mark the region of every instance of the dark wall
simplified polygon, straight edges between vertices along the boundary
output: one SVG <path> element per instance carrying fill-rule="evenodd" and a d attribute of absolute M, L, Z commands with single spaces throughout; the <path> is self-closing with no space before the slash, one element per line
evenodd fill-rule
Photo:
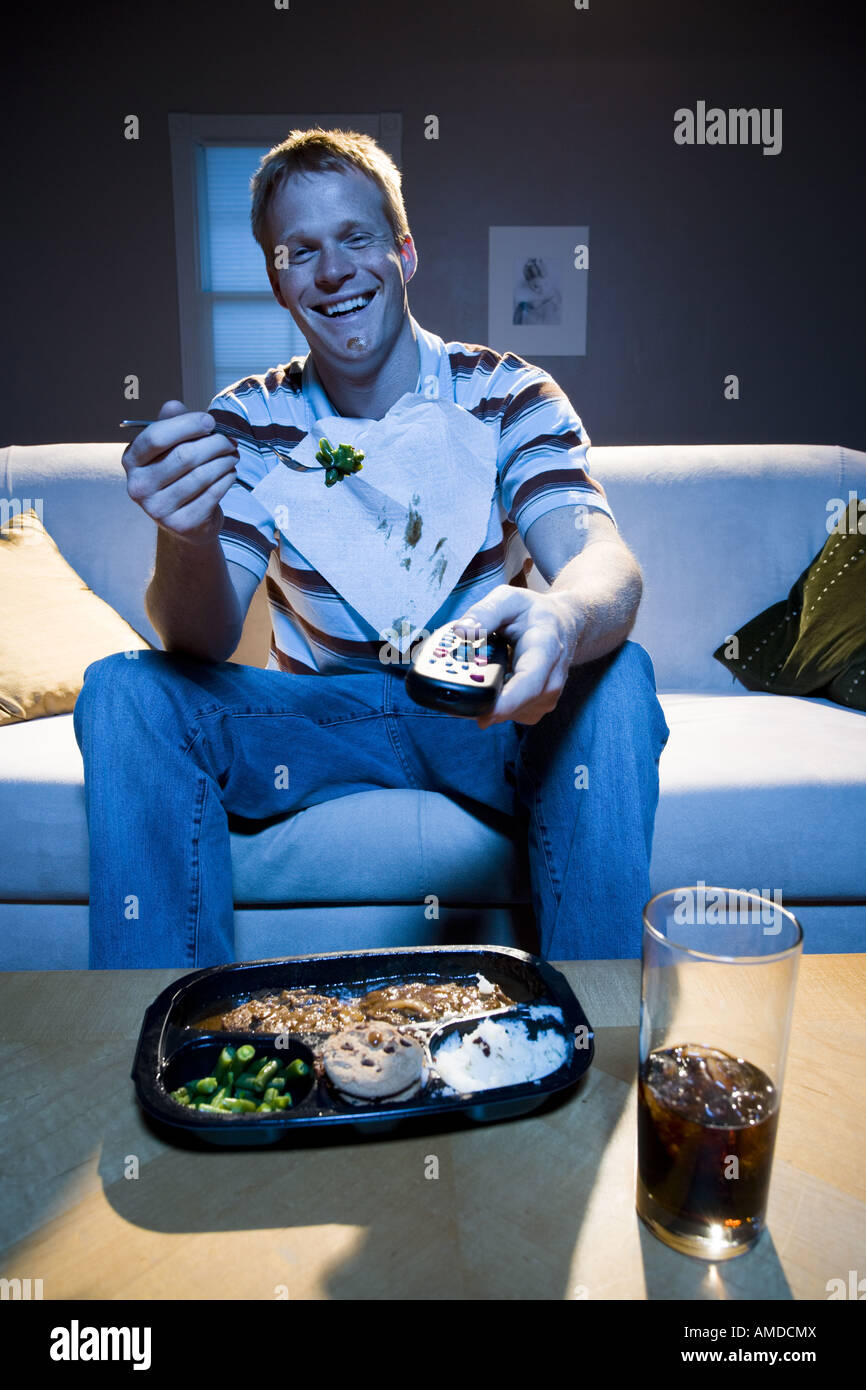
<path fill-rule="evenodd" d="M 580 12 L 571 0 L 366 0 L 292 0 L 286 12 L 267 0 L 199 0 L 179 5 L 39 7 L 11 22 L 2 77 L 5 215 L 0 222 L 6 316 L 0 444 L 120 439 L 115 423 L 123 414 L 147 414 L 181 391 L 168 112 L 399 111 L 403 114 L 404 195 L 421 262 L 409 294 L 415 318 L 443 337 L 485 343 L 489 224 L 589 224 L 591 248 L 587 356 L 538 358 L 570 395 L 596 443 L 809 442 L 864 447 L 863 145 L 866 128 L 860 51 L 842 4 L 594 0 Z M 765 157 L 760 147 L 679 147 L 673 142 L 674 110 L 707 105 L 783 108 L 783 152 Z M 133 410 L 122 396 L 123 376 L 133 371 L 141 378 L 142 397 Z M 723 399 L 723 377 L 733 371 L 740 379 L 740 400 Z M 140 116 L 141 140 L 123 139 L 123 117 Z M 439 116 L 440 140 L 424 139 L 424 116 Z"/>

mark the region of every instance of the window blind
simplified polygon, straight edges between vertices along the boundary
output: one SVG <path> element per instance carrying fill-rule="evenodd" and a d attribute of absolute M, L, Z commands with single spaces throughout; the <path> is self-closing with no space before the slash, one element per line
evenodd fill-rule
<path fill-rule="evenodd" d="M 212 343 L 214 393 L 249 374 L 260 374 L 308 350 L 307 342 L 288 312 L 276 303 L 269 285 L 263 253 L 252 235 L 250 224 L 250 180 L 269 146 L 209 145 L 200 147 L 199 176 L 200 287 L 207 305 Z"/>

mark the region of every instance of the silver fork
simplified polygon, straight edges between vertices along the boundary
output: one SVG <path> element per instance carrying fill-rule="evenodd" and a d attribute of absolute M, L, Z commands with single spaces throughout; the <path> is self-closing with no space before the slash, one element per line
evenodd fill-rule
<path fill-rule="evenodd" d="M 299 471 L 315 471 L 312 465 L 305 465 L 297 463 L 296 461 L 272 444 L 268 443 L 264 447 L 274 454 L 279 460 L 294 470 Z M 318 468 L 324 468 L 325 464 L 318 464 Z"/>

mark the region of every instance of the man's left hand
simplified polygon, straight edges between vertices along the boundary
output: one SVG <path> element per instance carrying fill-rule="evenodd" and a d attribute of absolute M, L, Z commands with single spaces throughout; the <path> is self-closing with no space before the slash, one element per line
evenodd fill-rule
<path fill-rule="evenodd" d="M 511 720 L 528 725 L 534 725 L 555 708 L 566 682 L 584 624 L 575 594 L 542 593 L 509 585 L 498 585 L 462 619 L 451 624 L 456 631 L 474 637 L 495 631 L 507 638 L 513 649 L 511 678 L 507 679 L 491 712 L 476 720 L 480 728 Z"/>

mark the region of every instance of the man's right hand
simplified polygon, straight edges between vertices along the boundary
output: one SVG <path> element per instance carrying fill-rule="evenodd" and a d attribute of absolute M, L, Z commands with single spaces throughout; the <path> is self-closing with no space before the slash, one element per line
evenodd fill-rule
<path fill-rule="evenodd" d="M 182 540 L 195 545 L 207 544 L 218 537 L 224 521 L 220 501 L 236 479 L 235 469 L 239 460 L 238 447 L 225 436 L 214 432 L 215 420 L 204 412 L 188 412 L 180 401 L 167 401 L 161 408 L 157 422 L 145 428 L 125 449 L 122 458 L 129 496 L 162 528 Z"/>

